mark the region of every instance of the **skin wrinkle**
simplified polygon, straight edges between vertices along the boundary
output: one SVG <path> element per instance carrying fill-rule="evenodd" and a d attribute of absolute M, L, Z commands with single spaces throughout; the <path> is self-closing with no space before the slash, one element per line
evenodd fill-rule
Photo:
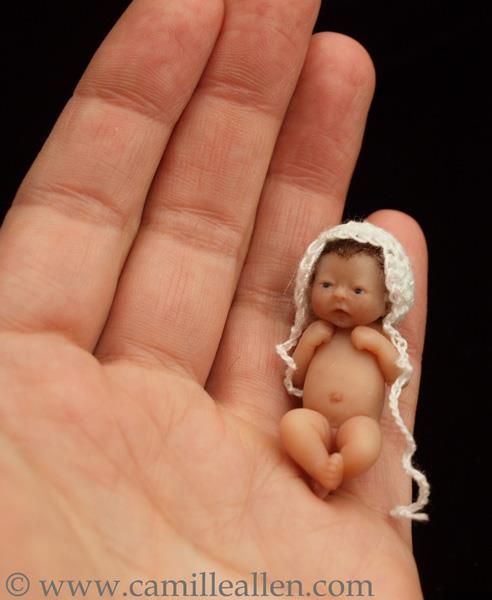
<path fill-rule="evenodd" d="M 97 573 L 98 566 L 94 560 L 90 542 L 86 533 L 93 531 L 93 525 L 87 514 L 82 518 L 83 507 L 74 505 L 73 498 L 65 498 L 62 486 L 58 485 L 52 481 L 54 490 L 50 490 L 49 486 L 43 485 L 52 501 L 57 507 L 56 513 L 61 516 L 71 532 L 74 538 L 79 541 L 79 545 L 82 546 L 86 559 L 92 566 Z M 46 474 L 49 478 L 49 473 L 47 469 Z M 59 493 L 56 493 L 57 489 Z"/>
<path fill-rule="evenodd" d="M 133 336 L 132 337 L 120 331 L 118 337 L 120 344 L 126 348 L 124 354 L 120 352 L 114 354 L 110 353 L 106 353 L 98 359 L 105 365 L 114 364 L 119 364 L 127 362 L 145 368 L 154 368 L 158 370 L 168 370 L 175 374 L 182 376 L 188 376 L 194 373 L 191 364 L 176 353 L 171 353 L 164 349 L 148 342 L 144 343 L 141 338 Z"/>
<path fill-rule="evenodd" d="M 83 434 L 84 439 L 90 442 L 93 447 L 97 450 L 97 454 L 102 454 L 115 471 L 118 471 L 122 475 L 124 474 L 120 468 L 105 450 L 105 445 L 97 443 L 97 436 L 94 436 L 86 426 L 88 422 L 93 422 L 92 413 L 88 413 L 86 409 L 83 413 L 75 412 L 75 413 L 70 410 L 61 420 L 58 418 L 58 413 L 54 413 L 49 416 L 48 420 L 58 425 L 64 425 L 65 429 L 66 424 L 73 425 Z M 111 415 L 111 413 L 105 412 L 104 420 L 107 420 Z M 65 400 L 61 399 L 60 400 L 65 404 Z M 96 421 L 100 422 L 99 417 Z M 101 484 L 99 480 L 96 483 Z M 117 423 L 113 418 L 114 423 Z M 35 460 L 33 462 L 37 464 Z"/>
<path fill-rule="evenodd" d="M 237 529 L 237 525 L 230 527 L 237 522 L 238 516 L 236 509 L 233 510 L 231 515 L 228 519 L 224 517 L 224 509 L 230 507 L 229 503 L 220 510 L 221 519 L 219 524 L 213 517 L 207 530 L 212 536 L 212 538 L 219 536 L 220 545 L 224 544 L 224 539 L 220 538 L 220 533 L 222 530 L 225 534 L 228 530 L 234 537 L 238 534 Z M 201 553 L 207 556 L 211 555 L 210 551 L 205 540 L 211 536 L 205 534 L 203 530 L 201 535 L 191 538 L 185 532 L 184 536 L 194 548 L 198 549 Z M 207 498 L 202 495 L 200 491 L 196 491 L 197 498 L 202 498 L 201 503 L 206 512 L 213 514 L 215 510 L 215 504 L 209 505 L 202 502 Z M 225 565 L 235 571 L 240 573 L 240 568 L 232 561 L 224 561 L 212 554 L 212 558 L 216 558 L 220 563 Z M 241 503 L 238 499 L 236 502 L 240 508 Z M 199 542 L 198 539 L 203 539 L 203 542 Z M 209 521 L 205 520 L 206 524 Z M 177 518 L 179 522 L 179 516 Z"/>
<path fill-rule="evenodd" d="M 285 309 L 292 305 L 291 297 L 279 295 L 276 291 L 254 284 L 242 286 L 241 291 L 236 293 L 234 300 L 235 307 L 247 306 L 266 315 L 277 314 L 279 317 L 285 315 Z"/>
<path fill-rule="evenodd" d="M 138 223 L 138 215 L 134 214 L 130 200 L 130 192 L 125 188 L 120 195 L 117 190 L 122 189 L 123 182 L 114 191 L 106 182 L 117 179 L 113 176 L 121 171 L 120 167 L 104 158 L 96 163 L 90 170 L 97 178 L 92 184 L 83 186 L 76 180 L 65 179 L 55 172 L 52 181 L 41 182 L 36 176 L 28 176 L 19 190 L 13 210 L 21 206 L 46 206 L 75 221 L 95 225 L 112 226 L 122 232 L 135 230 Z M 114 153 L 114 143 L 109 143 L 110 155 L 119 154 L 118 148 Z M 125 204 L 120 201 L 122 196 L 129 201 Z M 100 184 L 103 176 L 106 180 L 104 186 Z M 64 161 L 70 161 L 70 156 L 65 156 Z M 121 146 L 121 141 L 117 140 L 116 147 Z M 107 169 L 101 167 L 105 162 Z M 105 148 L 99 147 L 101 153 Z M 121 119 L 116 118 L 116 124 Z M 91 210 L 96 213 L 91 216 Z M 103 130 L 108 130 L 106 125 Z M 131 185 L 130 181 L 125 182 Z"/>
<path fill-rule="evenodd" d="M 290 32 L 285 32 L 283 24 L 292 22 L 291 18 L 282 19 L 278 15 L 278 4 L 272 4 L 274 18 L 266 18 L 265 14 L 269 8 L 269 4 L 252 3 L 252 15 L 246 12 L 247 5 L 243 7 L 239 17 L 235 16 L 234 23 L 226 15 L 224 40 L 230 41 L 239 34 L 244 41 L 249 32 L 256 42 L 247 44 L 252 50 L 253 54 L 248 55 L 248 61 L 232 60 L 221 53 L 222 46 L 220 42 L 216 51 L 223 61 L 219 72 L 213 73 L 210 68 L 206 77 L 201 83 L 200 89 L 231 101 L 251 106 L 263 113 L 279 118 L 278 111 L 279 103 L 283 103 L 284 86 L 279 86 L 279 80 L 290 80 L 291 74 L 285 71 L 285 64 L 273 66 L 274 56 L 283 56 L 284 52 L 277 42 L 275 50 L 269 47 L 260 52 L 264 46 L 269 46 L 271 40 L 278 40 L 278 35 L 271 35 L 271 31 L 281 35 L 283 42 L 294 48 L 296 55 L 300 51 L 292 37 L 307 26 L 312 20 L 313 7 L 317 8 L 318 2 L 309 2 L 301 22 L 293 24 Z M 271 88 L 270 81 L 276 81 L 276 98 L 265 99 L 265 90 Z M 270 57 L 269 69 L 262 69 L 259 57 L 264 55 Z M 258 22 L 267 25 L 258 32 Z M 220 63 L 217 59 L 212 63 L 214 67 Z M 272 67 L 278 71 L 278 75 L 271 72 Z M 252 67 L 250 61 L 256 56 Z M 260 9 L 261 21 L 257 17 Z M 262 75 L 265 80 L 257 80 Z M 247 65 L 247 71 L 243 65 Z"/>
<path fill-rule="evenodd" d="M 147 367 L 156 367 L 160 364 L 164 367 L 181 375 L 191 375 L 196 379 L 197 375 L 188 359 L 183 355 L 183 351 L 179 347 L 171 348 L 162 347 L 155 342 L 144 340 L 142 335 L 137 335 L 140 330 L 145 330 L 147 324 L 144 319 L 140 325 L 139 320 L 134 320 L 132 331 L 128 331 L 125 321 L 119 321 L 106 327 L 106 333 L 118 338 L 119 342 L 125 347 L 125 353 L 105 350 L 103 355 L 99 349 L 96 351 L 98 357 L 103 363 L 123 361 L 127 359 Z M 186 290 L 186 277 L 183 271 L 175 271 L 173 280 L 167 282 L 168 288 L 173 291 L 173 296 L 168 299 L 168 303 L 180 303 L 182 297 Z M 157 306 L 153 308 L 155 312 L 163 310 Z M 133 302 L 140 302 L 138 296 Z M 139 285 L 135 289 L 139 289 Z"/>
<path fill-rule="evenodd" d="M 181 8 L 189 6 L 186 10 L 182 10 L 179 18 L 169 19 L 169 14 L 163 13 L 162 3 L 156 3 L 156 10 L 140 11 L 138 21 L 129 32 L 125 32 L 120 23 L 112 33 L 113 40 L 110 57 L 108 52 L 104 66 L 101 55 L 97 53 L 91 65 L 92 71 L 91 79 L 84 78 L 77 87 L 75 93 L 84 96 L 95 96 L 124 105 L 135 112 L 156 121 L 169 120 L 165 115 L 175 113 L 185 98 L 191 94 L 195 86 L 188 76 L 187 70 L 176 67 L 183 63 L 181 56 L 188 56 L 190 64 L 198 52 L 203 51 L 203 31 L 212 34 L 220 29 L 223 17 L 223 3 L 207 0 L 207 11 L 203 10 L 202 2 L 181 2 Z M 134 49 L 128 62 L 128 44 Z M 162 101 L 161 94 L 156 92 L 165 90 L 166 102 Z M 172 3 L 172 13 L 176 15 L 177 3 Z M 197 23 L 197 15 L 204 15 L 202 22 Z M 137 12 L 134 8 L 130 7 L 129 11 Z"/>
<path fill-rule="evenodd" d="M 123 176 L 123 181 L 130 181 L 130 176 L 127 170 L 119 170 L 113 162 L 115 156 L 127 153 L 140 159 L 146 156 L 149 139 L 153 137 L 160 138 L 169 134 L 177 121 L 176 115 L 171 115 L 166 119 L 158 122 L 125 106 L 120 106 L 100 98 L 87 95 L 83 96 L 79 95 L 71 97 L 66 107 L 67 112 L 57 124 L 60 128 L 61 139 L 66 144 L 86 146 L 89 157 L 94 151 L 94 141 L 97 141 L 97 147 L 105 150 L 97 160 L 105 161 L 119 174 Z M 140 132 L 143 141 L 136 144 Z M 73 135 L 74 125 L 78 132 L 78 136 Z"/>
<path fill-rule="evenodd" d="M 272 102 L 269 102 L 264 99 L 263 91 L 259 91 L 252 86 L 250 90 L 241 78 L 239 82 L 232 83 L 231 81 L 224 82 L 220 79 L 214 80 L 213 76 L 208 76 L 206 82 L 200 83 L 200 88 L 203 92 L 205 96 L 212 100 L 222 101 L 228 105 L 232 105 L 242 109 L 246 113 L 262 114 L 265 117 L 270 118 L 280 125 L 281 119 L 278 113 L 278 105 Z"/>
<path fill-rule="evenodd" d="M 351 158 L 345 148 L 346 142 L 334 143 L 329 131 L 326 134 L 326 139 L 330 138 L 329 147 L 324 150 L 327 158 L 323 165 L 319 165 L 319 157 L 314 154 L 310 155 L 303 145 L 302 151 L 285 158 L 279 166 L 273 164 L 268 175 L 272 178 L 272 183 L 278 181 L 287 183 L 305 193 L 306 188 L 313 193 L 319 193 L 328 197 L 328 202 L 330 197 L 341 199 L 345 194 L 347 186 L 344 176 L 344 168 Z M 324 137 L 320 135 L 316 142 L 318 144 L 322 143 Z M 326 185 L 329 180 L 329 186 Z"/>
<path fill-rule="evenodd" d="M 76 318 L 80 318 L 84 311 L 85 305 L 80 305 L 80 311 L 77 307 L 77 301 L 76 298 L 72 304 L 72 308 L 76 307 L 72 314 L 71 312 L 63 312 L 59 315 L 55 315 L 51 318 L 46 318 L 43 324 L 46 332 L 54 335 L 58 335 L 75 346 L 79 345 L 79 340 L 74 333 L 74 329 L 72 324 Z M 28 318 L 32 315 L 29 312 L 26 319 L 26 313 L 20 317 L 13 312 L 4 317 L 2 324 L 2 329 L 8 333 L 35 334 L 39 332 L 39 327 Z M 18 277 L 18 271 L 12 272 L 12 277 L 9 283 L 13 287 L 17 284 L 24 284 L 24 278 Z M 10 274 L 10 270 L 3 268 L 4 274 Z M 69 303 L 69 299 L 67 299 L 67 304 Z"/>
<path fill-rule="evenodd" d="M 243 486 L 244 490 L 244 494 L 241 501 L 237 499 L 237 509 L 233 507 L 231 515 L 228 519 L 223 520 L 219 526 L 212 529 L 214 538 L 218 532 L 223 531 L 226 537 L 219 537 L 220 545 L 230 545 L 235 543 L 235 538 L 241 537 L 242 531 L 247 532 L 247 537 L 253 539 L 257 536 L 260 530 L 254 528 L 251 523 L 255 521 L 255 512 L 253 509 L 250 516 L 245 515 L 249 505 L 256 504 L 255 498 L 258 488 L 261 488 L 263 484 L 258 484 L 255 491 L 253 483 L 255 475 L 258 470 L 258 466 L 254 460 L 255 467 L 249 471 L 248 480 Z M 246 568 L 238 565 L 234 565 L 234 569 L 241 571 Z M 245 547 L 243 540 L 243 552 L 247 552 L 248 542 Z M 260 549 L 260 557 L 263 555 Z M 258 548 L 255 553 L 258 554 Z"/>
<path fill-rule="evenodd" d="M 160 514 L 163 523 L 168 527 L 183 541 L 188 543 L 191 547 L 195 547 L 193 540 L 182 529 L 178 527 L 179 520 L 170 516 L 164 509 L 165 504 L 159 501 L 153 492 L 153 485 L 150 479 L 144 475 L 149 466 L 146 462 L 143 466 L 140 459 L 135 454 L 132 449 L 133 445 L 129 440 L 125 432 L 125 427 L 114 414 L 113 421 L 117 427 L 128 454 L 132 461 L 135 468 L 131 473 L 131 477 L 137 476 L 143 490 L 148 503 Z M 185 409 L 178 422 L 174 417 L 168 416 L 168 430 L 179 427 L 179 423 L 186 420 L 186 414 L 189 409 L 184 406 Z M 162 448 L 165 448 L 167 444 L 167 437 L 166 432 L 154 426 L 155 431 L 158 433 L 163 443 Z M 102 539 L 105 539 L 105 531 L 98 526 L 97 530 Z M 146 421 L 152 425 L 156 422 L 149 412 L 149 417 Z M 126 475 L 118 467 L 118 471 L 123 475 L 126 480 L 130 481 L 130 474 Z M 150 405 L 146 403 L 138 404 L 142 409 L 145 407 L 150 408 Z M 165 452 L 161 451 L 160 455 L 161 459 Z M 100 451 L 103 451 L 103 447 L 97 446 Z M 132 401 L 132 397 L 127 394 L 128 399 Z M 125 390 L 119 386 L 123 393 Z M 123 556 L 119 551 L 118 555 Z M 147 414 L 144 410 L 142 414 Z M 160 418 L 158 422 L 163 422 Z M 139 566 L 137 562 L 135 565 Z"/>
<path fill-rule="evenodd" d="M 176 133 L 186 138 L 186 152 L 181 151 L 177 144 L 172 145 L 170 155 L 164 161 L 161 168 L 165 173 L 165 190 L 168 196 L 179 198 L 186 206 L 197 199 L 188 197 L 191 190 L 194 195 L 203 193 L 203 187 L 210 184 L 212 178 L 216 194 L 225 194 L 230 198 L 229 202 L 222 202 L 222 209 L 229 219 L 233 218 L 240 222 L 243 211 L 249 207 L 253 196 L 262 189 L 258 185 L 250 191 L 249 179 L 260 173 L 263 177 L 269 165 L 257 160 L 259 154 L 266 154 L 273 151 L 273 142 L 265 132 L 276 126 L 276 121 L 270 117 L 257 118 L 255 125 L 251 125 L 251 107 L 236 105 L 233 109 L 209 95 L 199 98 L 203 108 L 199 111 L 191 112 Z M 225 166 L 232 172 L 226 176 L 218 172 L 218 165 Z M 238 188 L 246 187 L 247 197 L 238 196 Z M 208 114 L 207 124 L 203 120 L 204 108 Z M 194 132 L 200 129 L 204 129 L 198 138 Z M 239 214 L 228 214 L 239 210 Z"/>
<path fill-rule="evenodd" d="M 144 94 L 136 90 L 130 91 L 124 87 L 121 90 L 114 86 L 114 81 L 111 84 L 107 83 L 107 88 L 100 86 L 93 88 L 86 86 L 85 89 L 77 89 L 74 94 L 74 99 L 84 101 L 90 100 L 96 102 L 110 110 L 124 111 L 131 117 L 132 115 L 149 122 L 159 127 L 166 126 L 174 126 L 178 119 L 175 106 L 171 105 L 164 105 L 160 99 L 155 99 L 155 104 L 148 101 L 144 104 L 142 102 L 145 98 Z"/>
<path fill-rule="evenodd" d="M 277 86 L 275 97 L 271 97 L 271 92 L 267 84 L 272 79 L 276 80 L 270 72 L 267 82 L 249 81 L 249 77 L 253 76 L 258 77 L 261 73 L 266 78 L 265 68 L 259 66 L 255 69 L 250 68 L 251 56 L 246 62 L 249 72 L 240 64 L 232 63 L 230 68 L 221 73 L 210 69 L 200 83 L 197 89 L 206 97 L 223 101 L 228 105 L 236 106 L 249 113 L 259 114 L 270 119 L 279 124 L 282 122 L 282 114 L 278 111 L 285 102 L 283 97 L 284 90 L 279 91 Z M 254 51 L 258 52 L 255 47 Z"/>
<path fill-rule="evenodd" d="M 57 516 L 61 517 L 66 525 L 72 533 L 73 537 L 77 539 L 85 552 L 86 560 L 92 561 L 92 552 L 88 550 L 89 545 L 87 541 L 87 535 L 82 535 L 83 526 L 77 526 L 77 522 L 80 517 L 81 512 L 78 512 L 78 507 L 66 501 L 64 489 L 60 482 L 55 481 L 48 469 L 44 469 L 43 465 L 33 454 L 29 454 L 25 447 L 18 442 L 13 441 L 11 437 L 6 438 L 7 432 L 2 432 L 2 438 L 12 445 L 15 445 L 16 450 L 14 454 L 29 470 L 35 478 L 37 484 L 43 488 L 50 498 L 52 503 L 58 507 L 56 511 Z M 91 532 L 91 524 L 89 520 L 86 520 L 87 530 Z M 77 512 L 79 517 L 74 517 Z"/>
<path fill-rule="evenodd" d="M 163 348 L 155 343 L 145 342 L 139 337 L 119 334 L 118 340 L 126 352 L 109 353 L 105 353 L 101 359 L 103 363 L 119 363 L 124 360 L 145 368 L 152 367 L 158 369 L 165 369 L 182 376 L 192 376 L 194 380 L 198 380 L 198 374 L 194 371 L 192 363 L 184 357 L 182 352 L 175 352 Z"/>
<path fill-rule="evenodd" d="M 251 403 L 247 400 L 243 400 L 241 413 L 235 411 L 233 407 L 231 409 L 232 414 L 239 419 L 241 419 L 246 423 L 258 423 L 262 421 L 263 425 L 254 425 L 255 429 L 260 433 L 271 437 L 276 440 L 277 436 L 277 424 L 278 420 L 271 408 L 262 408 L 253 403 Z M 248 385 L 242 385 L 240 378 L 235 372 L 235 378 L 239 380 L 235 387 L 243 393 L 248 393 Z"/>
<path fill-rule="evenodd" d="M 235 263 L 239 263 L 243 242 L 242 237 L 243 229 L 232 215 L 225 217 L 213 208 L 207 207 L 183 206 L 166 204 L 149 214 L 144 214 L 140 228 L 154 231 L 160 238 L 169 237 L 183 245 L 190 246 L 200 250 L 219 255 L 225 258 L 233 258 Z"/>
<path fill-rule="evenodd" d="M 94 225 L 113 226 L 123 233 L 131 234 L 137 230 L 139 215 L 134 212 L 130 203 L 132 183 L 128 178 L 120 182 L 113 190 L 107 183 L 120 180 L 121 167 L 115 163 L 113 158 L 110 162 L 106 157 L 120 154 L 118 147 L 122 144 L 120 139 L 115 143 L 111 142 L 106 150 L 101 146 L 97 154 L 103 152 L 104 156 L 98 158 L 97 163 L 89 170 L 96 179 L 91 185 L 81 186 L 78 180 L 62 179 L 58 173 L 54 173 L 53 182 L 40 182 L 36 176 L 27 177 L 20 189 L 13 209 L 26 205 L 46 206 L 59 211 L 61 215 L 67 216 L 77 222 L 85 222 Z M 72 162 L 69 155 L 64 158 L 66 165 Z M 128 199 L 127 206 L 121 201 L 121 197 Z M 106 132 L 109 124 L 100 125 Z M 47 146 L 47 155 L 54 153 Z M 101 133 L 95 131 L 95 138 L 100 137 Z M 121 161 L 128 160 L 128 156 L 122 156 Z M 100 182 L 104 178 L 106 183 L 102 186 Z M 87 133 L 93 127 L 89 124 Z M 130 160 L 137 160 L 138 155 Z M 109 127 L 112 132 L 115 127 Z M 125 124 L 124 130 L 129 129 Z M 116 118 L 115 122 L 122 121 Z M 92 163 L 95 157 L 91 157 Z M 91 215 L 93 208 L 95 213 Z M 78 146 L 83 143 L 77 142 Z"/>
<path fill-rule="evenodd" d="M 64 284 L 51 276 L 51 272 L 45 273 L 44 264 L 39 265 L 39 257 L 42 253 L 42 246 L 38 244 L 36 256 L 30 256 L 27 251 L 17 255 L 22 264 L 15 264 L 11 267 L 7 264 L 2 265 L 4 283 L 8 280 L 11 287 L 16 287 L 28 293 L 29 289 L 25 283 L 34 277 L 39 278 L 39 286 L 44 283 L 45 289 L 45 296 L 50 299 L 60 297 L 60 311 L 56 314 L 49 313 L 45 315 L 42 324 L 44 331 L 60 335 L 77 346 L 80 342 L 76 334 L 76 323 L 91 310 L 76 293 L 77 278 L 75 276 L 76 268 L 70 278 L 65 273 L 65 288 L 67 281 L 74 282 L 66 291 L 65 297 L 61 292 Z M 34 323 L 37 307 L 34 303 L 33 310 L 29 310 L 29 305 L 24 305 L 24 312 L 19 315 L 15 312 L 9 312 L 4 316 L 3 327 L 7 330 L 26 333 L 37 333 L 39 329 L 39 324 Z M 59 242 L 52 237 L 53 248 Z M 83 252 L 83 256 L 87 256 L 88 244 Z M 80 250 L 77 246 L 75 254 L 80 254 Z M 42 281 L 38 271 L 46 278 Z M 33 207 L 28 209 L 32 213 Z M 78 260 L 82 265 L 80 256 Z M 66 259 L 66 255 L 60 259 Z M 25 276 L 29 271 L 29 277 Z"/>
<path fill-rule="evenodd" d="M 343 176 L 335 170 L 330 173 L 325 169 L 324 177 L 328 174 L 332 175 L 331 180 L 330 189 L 327 189 L 326 184 L 321 181 L 318 172 L 318 176 L 308 168 L 298 167 L 289 173 L 285 171 L 270 172 L 270 181 L 272 185 L 279 184 L 287 186 L 299 192 L 305 193 L 308 188 L 313 195 L 317 194 L 325 196 L 328 203 L 330 198 L 334 198 L 338 203 L 341 195 L 340 190 L 336 190 L 341 180 L 343 185 Z"/>
<path fill-rule="evenodd" d="M 313 154 L 320 146 L 326 148 L 325 152 L 328 159 L 321 164 L 316 155 L 320 177 L 323 173 L 323 169 L 328 168 L 332 171 L 341 166 L 345 166 L 344 161 L 349 164 L 353 162 L 353 147 L 360 145 L 362 139 L 359 132 L 349 132 L 352 125 L 348 119 L 353 119 L 354 107 L 353 109 L 354 99 L 350 98 L 343 104 L 338 96 L 332 102 L 330 114 L 326 114 L 322 106 L 316 112 L 316 104 L 313 108 L 313 121 L 324 122 L 324 127 L 316 132 L 316 139 L 306 136 L 302 141 L 303 145 L 309 144 L 309 149 L 313 148 Z M 306 158 L 299 152 L 295 155 L 301 163 Z M 326 85 L 334 86 L 334 81 L 329 81 Z M 297 161 L 292 160 L 292 166 L 297 167 Z M 327 102 L 326 94 L 320 94 Z M 328 166 L 333 158 L 334 166 Z"/>
<path fill-rule="evenodd" d="M 122 232 L 129 229 L 136 230 L 135 222 L 131 217 L 131 213 L 117 204 L 113 195 L 96 188 L 91 189 L 86 186 L 78 187 L 76 183 L 53 182 L 31 183 L 28 188 L 20 190 L 16 202 L 16 209 L 33 206 L 46 208 L 62 216 L 77 222 L 83 222 L 100 227 L 110 227 Z"/>

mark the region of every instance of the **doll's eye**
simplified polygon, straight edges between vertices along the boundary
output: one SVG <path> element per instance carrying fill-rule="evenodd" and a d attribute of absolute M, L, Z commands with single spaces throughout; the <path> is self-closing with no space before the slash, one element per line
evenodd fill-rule
<path fill-rule="evenodd" d="M 323 288 L 328 288 L 332 287 L 333 284 L 332 283 L 327 281 L 323 281 L 321 284 Z"/>
<path fill-rule="evenodd" d="M 355 289 L 354 287 L 354 292 L 356 295 L 360 295 L 364 294 L 365 290 L 364 289 L 360 287 L 356 287 Z"/>

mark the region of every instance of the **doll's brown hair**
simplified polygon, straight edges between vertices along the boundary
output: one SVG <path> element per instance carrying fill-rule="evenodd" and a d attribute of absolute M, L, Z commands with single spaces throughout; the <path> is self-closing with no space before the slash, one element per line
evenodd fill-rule
<path fill-rule="evenodd" d="M 377 261 L 382 270 L 384 270 L 384 260 L 382 250 L 381 248 L 368 243 L 362 243 L 352 239 L 338 239 L 327 242 L 319 258 L 327 254 L 334 253 L 343 258 L 348 259 L 357 254 L 361 253 L 373 256 Z"/>
<path fill-rule="evenodd" d="M 375 258 L 382 272 L 384 273 L 384 257 L 381 247 L 375 246 L 369 243 L 365 243 L 359 242 L 353 239 L 336 239 L 327 242 L 323 249 L 313 270 L 310 282 L 312 284 L 315 277 L 318 265 L 323 256 L 333 253 L 343 258 L 348 259 L 358 254 L 365 254 Z"/>

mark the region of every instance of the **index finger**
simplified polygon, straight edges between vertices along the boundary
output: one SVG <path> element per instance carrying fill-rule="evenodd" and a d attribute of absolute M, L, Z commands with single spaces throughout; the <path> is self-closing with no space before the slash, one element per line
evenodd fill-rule
<path fill-rule="evenodd" d="M 0 231 L 0 328 L 18 331 L 58 331 L 86 349 L 92 349 L 107 318 L 120 273 L 136 233 L 148 189 L 174 127 L 192 94 L 215 44 L 223 18 L 223 0 L 135 0 L 101 46 L 59 119 L 39 156 L 23 182 Z"/>

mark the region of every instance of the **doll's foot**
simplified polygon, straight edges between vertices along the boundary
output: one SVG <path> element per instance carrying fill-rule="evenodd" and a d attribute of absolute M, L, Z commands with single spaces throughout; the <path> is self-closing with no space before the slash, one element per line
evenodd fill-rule
<path fill-rule="evenodd" d="M 330 492 L 330 491 L 325 488 L 322 484 L 317 481 L 313 479 L 311 482 L 311 488 L 313 492 L 316 496 L 322 500 L 324 500 L 329 496 Z"/>
<path fill-rule="evenodd" d="M 319 482 L 329 491 L 333 491 L 339 487 L 343 478 L 343 456 L 339 453 L 332 453 L 329 457 L 327 462 L 320 476 Z"/>

